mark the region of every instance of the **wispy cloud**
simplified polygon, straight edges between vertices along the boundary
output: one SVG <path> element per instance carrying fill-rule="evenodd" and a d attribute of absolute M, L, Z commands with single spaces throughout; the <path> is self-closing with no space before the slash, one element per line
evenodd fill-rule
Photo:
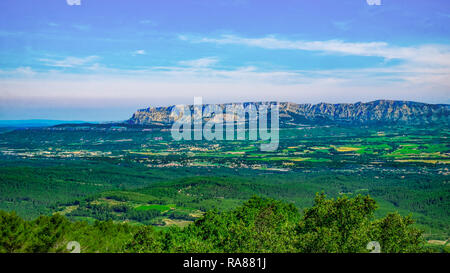
<path fill-rule="evenodd" d="M 177 63 L 182 66 L 197 67 L 209 67 L 217 63 L 220 60 L 216 57 L 205 57 L 207 58 L 203 58 L 192 60 L 179 61 L 181 62 Z"/>
<path fill-rule="evenodd" d="M 37 73 L 30 67 L 18 67 L 18 68 L 10 70 L 0 70 L 0 75 L 4 76 L 23 77 L 23 76 L 27 77 L 31 77 L 36 75 Z"/>
<path fill-rule="evenodd" d="M 22 74 L 26 76 L 31 76 L 35 75 L 35 72 L 30 68 L 32 67 L 20 67 L 16 69 L 16 72 L 20 74 Z"/>
<path fill-rule="evenodd" d="M 39 61 L 43 62 L 45 65 L 50 66 L 62 68 L 69 68 L 86 65 L 91 63 L 99 58 L 98 56 L 90 56 L 82 58 L 74 57 L 66 57 L 65 59 L 59 60 L 43 58 L 39 59 Z"/>
<path fill-rule="evenodd" d="M 448 66 L 450 67 L 450 47 L 446 45 L 427 45 L 403 47 L 391 45 L 385 42 L 347 42 L 340 40 L 314 41 L 305 41 L 281 39 L 272 36 L 268 36 L 260 38 L 248 38 L 231 35 L 224 35 L 217 38 L 204 38 L 189 37 L 182 35 L 179 39 L 190 41 L 196 43 L 211 43 L 223 45 L 239 45 L 263 48 L 273 50 L 277 50 L 281 49 L 286 50 L 316 51 L 331 54 L 337 54 L 361 56 L 370 56 L 381 57 L 387 59 L 398 59 L 417 64 Z"/>
<path fill-rule="evenodd" d="M 323 100 L 339 102 L 374 99 L 378 98 L 405 99 L 434 102 L 448 102 L 448 91 L 450 87 L 450 67 L 447 47 L 439 45 L 428 45 L 405 47 L 392 46 L 384 42 L 362 43 L 351 43 L 337 40 L 325 41 L 293 41 L 276 38 L 272 36 L 261 38 L 245 38 L 234 36 L 221 36 L 217 38 L 195 38 L 184 36 L 180 38 L 190 42 L 240 45 L 263 48 L 270 50 L 284 49 L 293 50 L 315 51 L 331 54 L 338 54 L 362 56 L 377 56 L 387 59 L 402 59 L 402 62 L 369 68 L 305 70 L 293 69 L 265 69 L 245 64 L 224 68 L 218 56 L 212 56 L 195 59 L 179 60 L 174 66 L 153 66 L 122 69 L 99 63 L 97 56 L 79 57 L 68 57 L 61 59 L 39 59 L 47 66 L 59 68 L 80 68 L 76 70 L 57 69 L 35 72 L 31 67 L 23 67 L 13 70 L 0 72 L 4 76 L 3 89 L 18 96 L 24 96 L 32 90 L 50 97 L 63 95 L 59 92 L 63 86 L 88 96 L 115 98 L 132 96 L 156 99 L 185 97 L 195 95 L 214 97 L 219 101 L 226 96 L 230 102 L 241 99 L 252 100 L 288 100 L 298 102 L 317 102 Z M 16 81 L 14 75 L 22 78 L 28 74 L 27 81 Z M 132 52 L 139 55 L 145 54 L 143 48 Z M 39 82 L 47 82 L 38 90 Z"/>
<path fill-rule="evenodd" d="M 134 51 L 132 55 L 134 56 L 139 55 L 146 55 L 147 54 L 145 50 L 142 49 Z"/>
<path fill-rule="evenodd" d="M 77 24 L 73 24 L 72 27 L 80 31 L 86 31 L 91 29 L 90 25 Z"/>
<path fill-rule="evenodd" d="M 271 50 L 294 50 L 319 52 L 332 55 L 333 54 L 355 56 L 379 57 L 388 60 L 397 59 L 403 61 L 395 65 L 386 65 L 381 67 L 371 68 L 340 69 L 311 71 L 301 71 L 297 70 L 262 72 L 255 69 L 244 72 L 245 76 L 252 80 L 259 79 L 265 81 L 271 81 L 288 84 L 311 84 L 315 86 L 323 85 L 319 82 L 326 81 L 335 85 L 330 89 L 337 89 L 346 86 L 365 86 L 366 89 L 383 88 L 397 92 L 397 88 L 416 90 L 444 90 L 450 88 L 450 47 L 446 45 L 395 46 L 385 42 L 347 42 L 339 40 L 317 41 L 305 41 L 281 39 L 274 36 L 268 36 L 261 38 L 248 38 L 231 35 L 223 35 L 217 38 L 180 36 L 181 40 L 197 43 L 212 43 L 220 45 L 233 45 L 255 47 Z M 403 85 L 398 87 L 399 82 Z M 228 75 L 227 71 L 223 71 Z"/>

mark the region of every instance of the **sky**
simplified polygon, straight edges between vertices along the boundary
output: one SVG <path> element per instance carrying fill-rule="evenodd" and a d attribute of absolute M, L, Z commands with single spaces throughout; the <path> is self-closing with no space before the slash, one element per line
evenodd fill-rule
<path fill-rule="evenodd" d="M 254 101 L 289 101 L 299 103 L 350 103 L 380 99 L 408 100 L 431 103 L 450 103 L 450 0 L 283 0 L 277 1 L 267 0 L 156 0 L 148 1 L 126 0 L 1 0 L 0 5 L 0 120 L 47 119 L 101 121 L 115 121 L 128 119 L 139 108 L 180 104 L 193 104 L 193 96 L 202 96 L 204 103 L 216 103 Z"/>

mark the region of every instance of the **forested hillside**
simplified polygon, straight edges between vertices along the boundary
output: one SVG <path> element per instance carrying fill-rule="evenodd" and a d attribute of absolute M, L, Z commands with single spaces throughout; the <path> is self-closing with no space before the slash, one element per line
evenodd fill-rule
<path fill-rule="evenodd" d="M 381 219 L 391 212 L 397 212 L 402 216 L 412 215 L 416 222 L 414 226 L 423 230 L 425 240 L 442 244 L 448 240 L 450 232 L 450 190 L 448 165 L 450 156 L 449 131 L 445 126 L 429 126 L 425 127 L 401 126 L 324 126 L 318 125 L 280 130 L 280 149 L 272 152 L 259 151 L 259 143 L 244 141 L 173 141 L 167 131 L 146 128 L 86 127 L 57 127 L 16 130 L 0 134 L 0 209 L 9 212 L 15 211 L 24 220 L 30 221 L 42 215 L 50 216 L 57 213 L 76 223 L 83 222 L 109 221 L 113 224 L 126 223 L 130 229 L 140 225 L 149 225 L 156 231 L 188 226 L 211 211 L 224 212 L 235 209 L 254 196 L 284 201 L 302 212 L 313 205 L 315 192 L 323 192 L 330 197 L 370 195 L 380 207 L 374 212 L 375 219 Z"/>
<path fill-rule="evenodd" d="M 343 197 L 328 200 L 324 194 L 316 195 L 314 206 L 305 210 L 303 215 L 291 204 L 271 199 L 254 197 L 235 209 L 221 212 L 215 210 L 209 211 L 193 223 L 184 228 L 174 226 L 164 230 L 156 230 L 151 226 L 135 226 L 124 223 L 114 223 L 110 221 L 98 221 L 91 225 L 86 222 L 70 222 L 62 215 L 43 216 L 31 221 L 25 221 L 13 213 L 0 212 L 0 252 L 68 252 L 66 246 L 69 241 L 78 241 L 81 247 L 81 252 L 150 252 L 155 253 L 198 252 L 202 253 L 253 252 L 257 253 L 272 252 L 282 253 L 291 252 L 345 253 L 350 252 L 369 252 L 366 245 L 372 241 L 377 241 L 381 247 L 381 251 L 390 253 L 407 252 L 445 251 L 445 247 L 438 249 L 427 248 L 421 231 L 412 225 L 414 221 L 409 217 L 403 217 L 395 213 L 391 213 L 380 219 L 374 219 L 374 213 L 377 206 L 375 201 L 367 196 L 357 196 L 353 198 Z"/>

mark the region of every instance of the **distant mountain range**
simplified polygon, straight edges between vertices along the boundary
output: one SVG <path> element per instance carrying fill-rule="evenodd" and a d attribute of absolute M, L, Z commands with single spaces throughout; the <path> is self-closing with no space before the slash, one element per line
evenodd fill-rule
<path fill-rule="evenodd" d="M 413 125 L 428 124 L 450 124 L 450 105 L 446 104 L 431 104 L 407 101 L 379 100 L 369 102 L 346 103 L 332 104 L 328 103 L 310 104 L 300 104 L 288 102 L 279 103 L 280 122 L 280 126 L 293 126 L 301 124 L 334 124 L 338 123 L 355 124 L 409 124 Z M 167 107 L 151 107 L 136 111 L 130 119 L 124 122 L 131 125 L 166 125 L 174 122 L 174 118 L 170 115 L 172 110 L 175 106 Z M 219 104 L 224 110 L 227 105 L 235 105 L 238 103 Z M 254 105 L 257 107 L 264 103 L 255 101 Z M 244 107 L 252 102 L 245 102 Z M 193 109 L 192 105 L 188 106 Z"/>
<path fill-rule="evenodd" d="M 37 119 L 32 119 L 28 120 L 0 120 L 0 127 L 16 128 L 37 127 L 44 127 L 53 126 L 61 124 L 76 124 L 87 123 L 84 121 L 69 121 L 57 120 Z"/>
<path fill-rule="evenodd" d="M 431 104 L 407 101 L 379 100 L 365 103 L 360 102 L 354 103 L 346 103 L 332 104 L 328 103 L 310 104 L 300 104 L 289 102 L 279 102 L 280 127 L 294 127 L 299 125 L 326 124 L 352 124 L 365 125 L 376 124 L 380 125 L 391 124 L 417 125 L 438 124 L 450 126 L 450 104 Z M 54 126 L 63 128 L 66 127 L 92 127 L 107 128 L 116 126 L 135 127 L 168 127 L 174 122 L 174 118 L 171 113 L 175 106 L 169 106 L 167 107 L 151 107 L 144 109 L 137 110 L 130 119 L 122 122 L 90 122 L 35 119 L 29 120 L 0 120 L 0 128 L 18 128 L 47 127 Z M 218 104 L 224 109 L 228 106 L 235 106 L 242 105 L 246 107 L 250 104 L 254 105 L 258 108 L 264 104 L 269 104 L 274 102 L 247 102 L 243 103 L 234 103 Z M 193 112 L 193 106 L 189 105 L 190 108 Z M 231 118 L 225 115 L 225 119 Z M 212 117 L 203 119 L 206 121 Z M 203 109 L 207 106 L 203 104 Z"/>

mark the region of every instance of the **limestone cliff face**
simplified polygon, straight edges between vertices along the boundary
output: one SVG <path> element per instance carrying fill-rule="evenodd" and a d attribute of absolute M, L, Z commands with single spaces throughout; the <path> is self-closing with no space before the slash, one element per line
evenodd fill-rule
<path fill-rule="evenodd" d="M 382 124 L 430 124 L 435 123 L 450 124 L 450 105 L 444 104 L 430 104 L 406 101 L 378 100 L 366 103 L 349 103 L 331 104 L 327 103 L 311 104 L 299 104 L 287 102 L 279 103 L 279 109 L 281 125 L 286 124 L 324 123 L 329 123 Z M 167 107 L 152 107 L 136 111 L 126 123 L 133 124 L 143 125 L 154 124 L 170 124 L 178 117 L 171 114 L 174 106 Z M 244 108 L 249 104 L 254 104 L 257 108 L 265 103 L 258 102 L 254 103 L 243 103 Z M 219 105 L 224 109 L 228 106 L 242 105 L 243 104 L 223 104 Z M 189 109 L 193 110 L 192 104 Z M 205 110 L 206 105 L 202 106 Z"/>
<path fill-rule="evenodd" d="M 171 117 L 171 113 L 173 108 L 173 106 L 169 106 L 171 107 L 152 107 L 144 109 L 141 109 L 135 112 L 131 118 L 127 122 L 127 123 L 134 124 L 138 124 L 142 125 L 156 123 L 170 123 L 174 121 Z"/>

